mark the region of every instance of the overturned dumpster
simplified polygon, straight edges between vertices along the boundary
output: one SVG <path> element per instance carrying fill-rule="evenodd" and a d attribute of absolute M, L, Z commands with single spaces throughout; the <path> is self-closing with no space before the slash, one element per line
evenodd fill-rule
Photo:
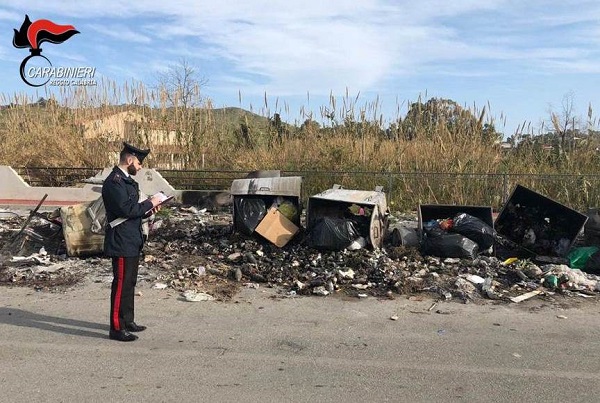
<path fill-rule="evenodd" d="M 496 220 L 495 225 L 497 232 L 511 242 L 512 250 L 502 252 L 521 257 L 532 257 L 539 256 L 562 257 L 566 256 L 578 235 L 588 220 L 587 216 L 521 185 L 517 185 Z"/>
<path fill-rule="evenodd" d="M 81 257 L 86 256 L 98 255 L 103 253 L 105 214 L 104 206 L 102 202 L 102 197 L 93 202 L 63 207 L 60 210 L 64 238 L 68 255 Z"/>
<path fill-rule="evenodd" d="M 482 206 L 448 205 L 420 205 L 418 212 L 418 226 L 422 241 L 422 250 L 424 254 L 448 258 L 467 258 L 474 259 L 478 254 L 483 253 L 489 254 L 493 253 L 495 234 L 492 211 L 492 207 Z"/>
<path fill-rule="evenodd" d="M 387 228 L 389 212 L 385 193 L 380 186 L 373 191 L 343 189 L 340 185 L 335 185 L 331 188 L 309 198 L 307 209 L 307 221 L 308 243 L 311 247 L 318 249 L 340 250 L 345 248 L 358 249 L 369 245 L 375 248 L 381 248 Z"/>
<path fill-rule="evenodd" d="M 231 194 L 233 198 L 233 222 L 234 230 L 247 235 L 257 233 L 279 247 L 284 247 L 298 231 L 300 227 L 302 177 L 270 177 L 264 178 L 238 179 L 233 181 L 231 187 Z"/>

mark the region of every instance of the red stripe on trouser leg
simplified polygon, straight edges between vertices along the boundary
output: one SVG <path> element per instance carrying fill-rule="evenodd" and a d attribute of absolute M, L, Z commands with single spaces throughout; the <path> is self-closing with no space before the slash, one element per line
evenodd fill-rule
<path fill-rule="evenodd" d="M 119 318 L 119 314 L 121 302 L 124 277 L 124 260 L 123 256 L 118 258 L 117 277 L 117 286 L 113 310 L 113 323 L 114 329 L 118 331 L 121 330 L 120 322 Z"/>

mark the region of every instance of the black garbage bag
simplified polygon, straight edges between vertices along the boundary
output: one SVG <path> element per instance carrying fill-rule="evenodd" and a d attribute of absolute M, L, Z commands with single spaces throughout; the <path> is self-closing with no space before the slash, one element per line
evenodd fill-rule
<path fill-rule="evenodd" d="M 460 234 L 454 233 L 449 233 L 432 237 L 428 235 L 425 239 L 422 246 L 422 254 L 446 258 L 462 258 L 475 259 L 479 250 L 477 243 Z"/>
<path fill-rule="evenodd" d="M 454 223 L 452 231 L 464 236 L 477 243 L 479 250 L 484 251 L 489 249 L 494 243 L 495 235 L 495 230 L 485 222 L 478 218 L 465 213 L 460 213 L 454 217 L 453 221 Z"/>
<path fill-rule="evenodd" d="M 254 231 L 260 222 L 265 216 L 267 211 L 265 202 L 259 198 L 236 198 L 234 202 L 236 211 L 235 220 L 235 228 L 244 234 L 251 235 Z"/>
<path fill-rule="evenodd" d="M 600 275 L 600 250 L 590 256 L 585 265 L 581 270 L 589 274 L 591 274 Z"/>
<path fill-rule="evenodd" d="M 323 217 L 318 219 L 308 234 L 308 245 L 316 249 L 337 250 L 341 250 L 349 246 L 355 240 L 360 236 L 354 224 L 351 220 L 337 218 Z"/>

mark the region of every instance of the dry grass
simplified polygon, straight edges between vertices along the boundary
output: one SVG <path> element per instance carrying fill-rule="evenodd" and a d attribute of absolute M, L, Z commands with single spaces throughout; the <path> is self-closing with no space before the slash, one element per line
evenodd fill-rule
<path fill-rule="evenodd" d="M 498 204 L 504 183 L 499 183 L 497 178 L 457 179 L 436 175 L 417 178 L 409 176 L 389 176 L 390 172 L 559 174 L 582 174 L 582 179 L 576 183 L 547 185 L 531 183 L 533 187 L 552 189 L 563 200 L 577 199 L 577 204 L 596 203 L 595 187 L 583 175 L 595 174 L 600 161 L 597 137 L 590 136 L 581 141 L 575 149 L 560 153 L 555 150 L 542 150 L 538 144 L 507 151 L 482 137 L 482 126 L 488 123 L 486 109 L 465 109 L 460 112 L 475 118 L 461 127 L 461 120 L 449 131 L 447 121 L 422 120 L 410 129 L 411 140 L 407 140 L 407 128 L 400 124 L 386 134 L 377 101 L 361 106 L 347 95 L 339 101 L 332 97 L 330 104 L 321 108 L 320 128 L 313 123 L 301 125 L 302 121 L 311 117 L 300 111 L 298 125 L 280 127 L 241 111 L 213 110 L 211 103 L 197 92 L 193 101 L 194 108 L 168 107 L 165 94 L 140 84 L 119 86 L 109 81 L 97 87 L 62 90 L 58 95 L 40 94 L 52 100 L 43 107 L 32 105 L 32 100 L 22 96 L 1 96 L 0 103 L 12 105 L 0 111 L 0 164 L 16 166 L 108 166 L 107 156 L 118 149 L 110 132 L 92 140 L 84 140 L 80 123 L 125 110 L 133 110 L 143 116 L 135 133 L 125 139 L 152 147 L 157 147 L 145 133 L 149 127 L 173 130 L 176 134 L 175 148 L 179 150 L 185 169 L 203 168 L 244 170 L 267 169 L 326 171 L 372 171 L 380 173 L 379 177 L 348 174 L 336 176 L 335 180 L 347 186 L 371 188 L 378 182 L 394 189 L 399 204 L 422 202 L 449 202 L 467 204 Z M 307 188 L 321 190 L 332 185 L 330 176 L 313 176 Z M 147 160 L 150 166 L 165 162 L 154 157 Z M 589 129 L 596 129 L 590 106 Z M 265 117 L 273 116 L 265 103 Z"/>

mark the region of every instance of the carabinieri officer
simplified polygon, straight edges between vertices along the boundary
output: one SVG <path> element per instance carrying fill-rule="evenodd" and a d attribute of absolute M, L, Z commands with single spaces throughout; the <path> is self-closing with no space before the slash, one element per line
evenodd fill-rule
<path fill-rule="evenodd" d="M 139 260 L 144 241 L 142 230 L 142 218 L 159 210 L 160 199 L 156 198 L 149 198 L 140 202 L 139 185 L 133 178 L 141 168 L 141 164 L 150 151 L 137 148 L 124 142 L 124 147 L 120 154 L 119 162 L 105 180 L 102 189 L 102 196 L 106 211 L 107 225 L 105 233 L 104 248 L 105 255 L 112 258 L 113 278 L 111 290 L 110 327 L 109 339 L 124 341 L 134 341 L 139 337 L 129 332 L 139 332 L 145 330 L 145 326 L 137 325 L 134 320 L 134 292 L 137 279 Z M 127 220 L 116 225 L 114 220 L 120 218 Z"/>

